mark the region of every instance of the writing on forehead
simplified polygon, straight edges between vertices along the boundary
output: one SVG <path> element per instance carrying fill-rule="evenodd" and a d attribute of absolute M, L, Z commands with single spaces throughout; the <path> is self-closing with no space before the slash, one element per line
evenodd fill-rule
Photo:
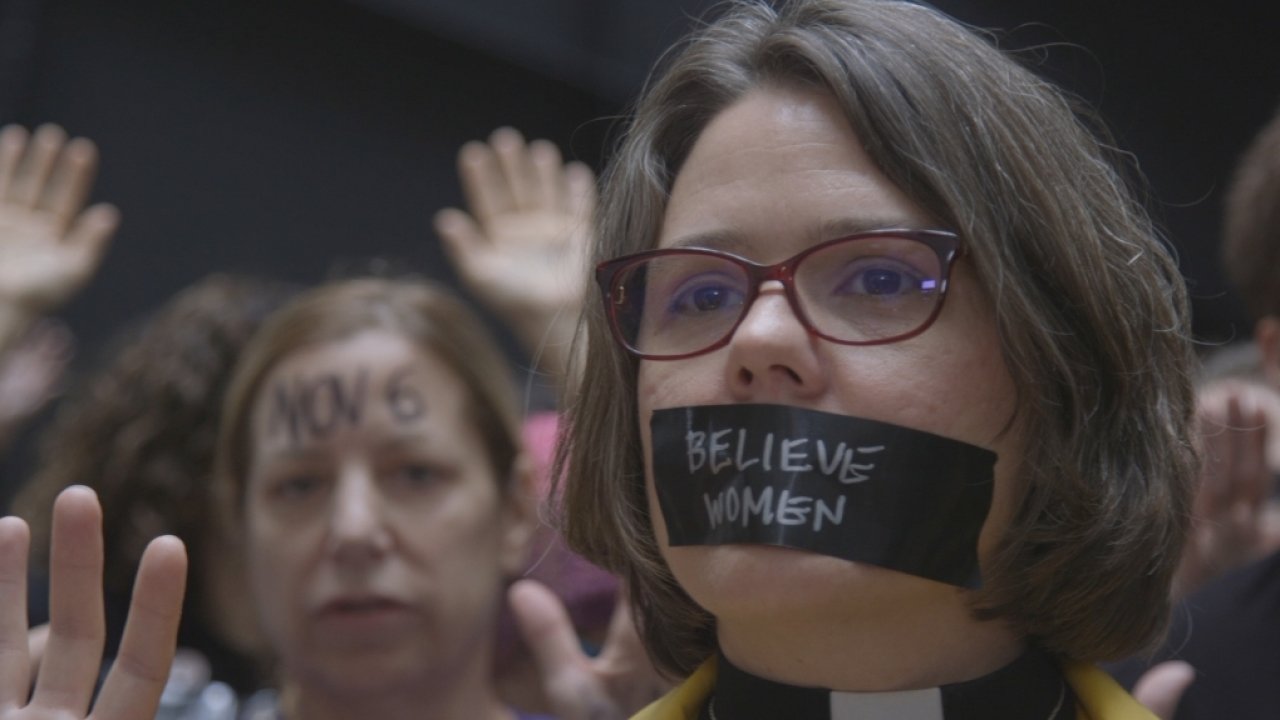
<path fill-rule="evenodd" d="M 406 366 L 390 373 L 383 388 L 370 388 L 372 372 L 366 367 L 357 367 L 345 373 L 332 371 L 307 375 L 297 374 L 280 379 L 271 386 L 267 422 L 267 435 L 286 433 L 290 443 L 296 445 L 307 439 L 322 439 L 344 428 L 357 427 L 366 421 L 369 403 L 383 402 L 392 421 L 401 424 L 415 421 L 426 413 L 426 404 L 419 389 L 412 381 L 412 367 Z"/>
<path fill-rule="evenodd" d="M 419 389 L 413 382 L 413 368 L 406 366 L 391 373 L 385 391 L 385 399 L 393 418 L 398 422 L 407 423 L 418 419 L 426 413 L 426 404 Z"/>

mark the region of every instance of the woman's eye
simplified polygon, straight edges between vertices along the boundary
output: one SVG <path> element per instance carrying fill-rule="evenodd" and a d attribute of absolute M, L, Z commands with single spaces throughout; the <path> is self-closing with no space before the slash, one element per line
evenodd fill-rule
<path fill-rule="evenodd" d="M 285 478 L 275 483 L 272 488 L 272 494 L 278 498 L 289 501 L 298 501 L 315 495 L 321 488 L 322 482 L 319 477 L 308 475 L 299 475 Z"/>
<path fill-rule="evenodd" d="M 431 465 L 420 463 L 410 463 L 401 467 L 396 471 L 395 476 L 402 484 L 415 488 L 422 488 L 430 486 L 443 478 L 445 474 L 438 468 Z"/>
<path fill-rule="evenodd" d="M 901 291 L 906 281 L 902 274 L 894 270 L 883 268 L 873 268 L 862 274 L 861 282 L 864 290 L 869 294 L 879 295 L 896 294 Z"/>
<path fill-rule="evenodd" d="M 669 304 L 670 312 L 676 314 L 690 314 L 707 313 L 738 308 L 744 302 L 744 293 L 734 286 L 723 283 L 703 281 L 694 283 L 685 283 L 673 296 Z"/>
<path fill-rule="evenodd" d="M 923 291 L 927 292 L 926 284 L 918 274 L 896 263 L 880 261 L 874 264 L 860 263 L 854 267 L 837 289 L 838 293 L 878 296 L 890 296 Z"/>

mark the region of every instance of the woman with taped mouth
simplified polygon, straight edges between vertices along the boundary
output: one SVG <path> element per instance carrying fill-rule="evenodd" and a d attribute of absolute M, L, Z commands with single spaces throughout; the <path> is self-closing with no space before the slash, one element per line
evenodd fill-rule
<path fill-rule="evenodd" d="M 567 472 L 566 515 L 571 543 L 627 580 L 649 654 L 660 667 L 687 680 L 639 718 L 1121 719 L 1151 716 L 1091 664 L 1146 648 L 1166 626 L 1169 584 L 1185 529 L 1196 459 L 1189 437 L 1192 406 L 1185 292 L 1173 262 L 1107 149 L 1077 118 L 1061 93 L 999 52 L 984 38 L 924 6 L 869 0 L 798 0 L 776 10 L 757 2 L 736 3 L 670 55 L 647 89 L 604 180 L 595 251 L 602 301 L 585 312 L 586 348 L 558 464 Z"/>

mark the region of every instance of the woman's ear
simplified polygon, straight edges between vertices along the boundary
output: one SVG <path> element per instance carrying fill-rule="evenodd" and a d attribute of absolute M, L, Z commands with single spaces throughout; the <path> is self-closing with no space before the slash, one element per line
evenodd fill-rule
<path fill-rule="evenodd" d="M 512 464 L 508 488 L 504 498 L 502 512 L 503 532 L 501 554 L 501 565 L 506 575 L 517 578 L 526 569 L 532 537 L 540 523 L 539 512 L 543 499 L 540 491 L 535 465 L 526 453 L 520 453 Z"/>

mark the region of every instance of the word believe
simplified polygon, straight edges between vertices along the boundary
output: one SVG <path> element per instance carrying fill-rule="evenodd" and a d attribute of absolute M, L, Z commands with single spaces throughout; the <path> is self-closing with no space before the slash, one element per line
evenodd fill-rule
<path fill-rule="evenodd" d="M 757 465 L 765 472 L 773 472 L 775 465 L 781 472 L 810 473 L 815 472 L 838 479 L 843 485 L 856 484 L 870 479 L 875 466 L 875 462 L 854 462 L 863 456 L 876 454 L 886 450 L 884 445 L 862 446 L 850 446 L 844 442 L 835 443 L 834 449 L 821 439 L 797 438 L 775 437 L 774 432 L 766 433 L 762 443 L 754 447 L 749 441 L 747 428 L 737 429 L 727 429 L 712 431 L 688 431 L 685 438 L 689 473 L 694 474 L 706 467 L 713 477 L 725 470 L 740 472 Z"/>

